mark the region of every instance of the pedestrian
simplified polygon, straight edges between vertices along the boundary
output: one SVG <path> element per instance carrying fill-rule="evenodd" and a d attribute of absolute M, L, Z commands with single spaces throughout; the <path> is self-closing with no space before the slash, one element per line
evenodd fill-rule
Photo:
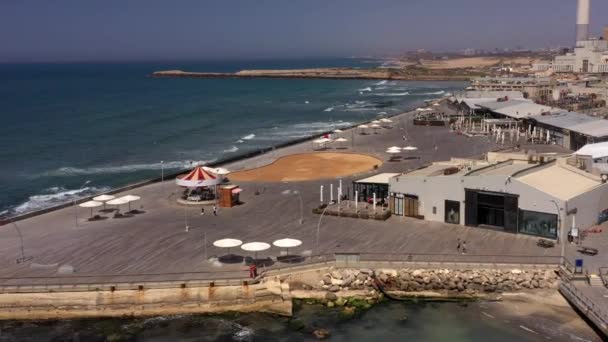
<path fill-rule="evenodd" d="M 467 254 L 467 250 L 466 241 L 463 241 L 462 246 L 462 254 Z"/>
<path fill-rule="evenodd" d="M 214 216 L 217 216 L 217 212 L 218 210 L 216 205 L 214 205 L 213 208 L 213 212 Z"/>
<path fill-rule="evenodd" d="M 457 251 L 460 252 L 461 250 L 461 240 L 459 237 L 457 240 Z"/>
<path fill-rule="evenodd" d="M 200 215 L 203 216 L 205 213 L 205 208 L 203 207 L 202 206 Z"/>
<path fill-rule="evenodd" d="M 256 263 L 251 263 L 249 267 L 249 275 L 252 279 L 256 278 L 258 274 L 257 273 L 257 268 L 255 264 Z"/>

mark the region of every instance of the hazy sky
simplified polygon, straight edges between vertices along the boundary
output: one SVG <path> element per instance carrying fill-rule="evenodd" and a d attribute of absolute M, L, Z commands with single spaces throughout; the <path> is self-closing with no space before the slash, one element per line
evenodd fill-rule
<path fill-rule="evenodd" d="M 445 51 L 464 48 L 531 47 L 570 45 L 574 39 L 576 0 L 247 0 L 0 0 L 0 61 L 126 60 L 173 59 L 262 58 L 303 56 L 311 57 L 391 54 L 419 48 Z M 608 23 L 608 0 L 592 0 L 592 32 L 598 36 L 603 25 Z"/>

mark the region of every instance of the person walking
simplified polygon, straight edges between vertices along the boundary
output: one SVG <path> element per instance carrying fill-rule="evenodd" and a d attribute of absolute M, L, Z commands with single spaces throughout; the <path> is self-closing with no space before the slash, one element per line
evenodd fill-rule
<path fill-rule="evenodd" d="M 466 241 L 463 241 L 462 246 L 462 254 L 467 254 L 467 250 Z"/>
<path fill-rule="evenodd" d="M 460 252 L 461 250 L 461 240 L 459 237 L 457 240 L 457 252 Z"/>
<path fill-rule="evenodd" d="M 256 263 L 251 263 L 249 267 L 249 277 L 253 279 L 257 277 L 257 268 L 255 264 Z"/>
<path fill-rule="evenodd" d="M 202 206 L 200 215 L 203 216 L 205 213 L 205 208 L 203 207 Z"/>
<path fill-rule="evenodd" d="M 218 212 L 217 207 L 215 204 L 213 207 L 213 212 L 214 216 L 217 216 L 217 210 Z"/>

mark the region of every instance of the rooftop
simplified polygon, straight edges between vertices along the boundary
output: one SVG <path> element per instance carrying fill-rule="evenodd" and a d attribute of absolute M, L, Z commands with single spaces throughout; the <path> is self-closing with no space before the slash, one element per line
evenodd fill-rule
<path fill-rule="evenodd" d="M 561 112 L 557 113 L 553 113 L 548 115 L 539 115 L 531 117 L 538 122 L 560 128 L 599 138 L 608 136 L 608 120 L 598 118 L 575 112 Z"/>
<path fill-rule="evenodd" d="M 367 178 L 355 181 L 355 183 L 377 184 L 387 184 L 389 183 L 389 179 L 395 176 L 399 176 L 399 173 L 382 173 Z"/>
<path fill-rule="evenodd" d="M 582 147 L 582 148 L 575 152 L 575 154 L 580 155 L 590 155 L 594 159 L 606 157 L 608 157 L 608 142 L 601 142 L 603 143 L 588 144 Z"/>
<path fill-rule="evenodd" d="M 526 161 L 527 162 L 521 161 L 509 160 L 504 162 L 492 165 L 491 166 L 475 170 L 467 174 L 467 176 L 490 175 L 511 176 L 516 173 L 523 170 L 536 166 L 536 164 L 530 164 Z"/>
<path fill-rule="evenodd" d="M 562 200 L 567 200 L 589 191 L 602 184 L 601 181 L 589 176 L 573 170 L 558 163 L 553 163 L 552 165 L 534 170 L 516 178 L 520 181 L 535 188 Z"/>

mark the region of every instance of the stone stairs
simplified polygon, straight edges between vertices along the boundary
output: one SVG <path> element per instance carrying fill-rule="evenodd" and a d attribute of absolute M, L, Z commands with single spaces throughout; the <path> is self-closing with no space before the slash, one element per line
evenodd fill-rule
<path fill-rule="evenodd" d="M 605 286 L 600 276 L 596 274 L 589 274 L 588 277 L 588 279 L 590 286 L 595 287 L 603 287 Z"/>

